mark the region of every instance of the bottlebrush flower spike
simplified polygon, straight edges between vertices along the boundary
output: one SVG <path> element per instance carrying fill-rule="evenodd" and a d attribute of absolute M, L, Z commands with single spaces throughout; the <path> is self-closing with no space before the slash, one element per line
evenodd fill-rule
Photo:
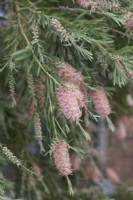
<path fill-rule="evenodd" d="M 57 19 L 52 18 L 51 20 L 51 24 L 54 29 L 59 33 L 63 40 L 64 38 L 66 42 L 67 41 L 69 37 L 69 34 Z"/>
<path fill-rule="evenodd" d="M 60 174 L 60 175 L 67 176 L 71 174 L 72 172 L 70 159 L 68 151 L 68 147 L 67 143 L 66 143 L 63 141 L 57 141 L 54 146 L 53 149 L 53 154 L 54 160 L 56 167 Z"/>
<path fill-rule="evenodd" d="M 77 3 L 83 7 L 87 9 L 91 4 L 91 0 L 90 2 L 85 0 L 77 0 Z"/>
<path fill-rule="evenodd" d="M 59 105 L 62 112 L 63 112 L 67 119 L 69 119 L 71 122 L 78 121 L 81 116 L 81 112 L 80 110 L 81 104 L 81 100 L 80 96 L 78 99 L 79 92 L 75 90 L 75 91 L 64 87 L 62 86 L 61 86 L 57 88 L 57 92 L 56 92 Z"/>
<path fill-rule="evenodd" d="M 104 116 L 108 116 L 111 112 L 111 110 L 108 100 L 102 87 L 98 87 L 95 92 L 93 92 L 92 96 L 92 100 L 94 105 L 96 109 L 100 115 L 106 117 Z"/>
<path fill-rule="evenodd" d="M 59 71 L 58 69 L 58 75 L 61 79 L 62 81 L 73 84 L 78 86 L 82 81 L 83 83 L 83 78 L 82 74 L 75 69 L 75 68 L 70 65 L 66 63 L 63 63 L 58 66 Z"/>
<path fill-rule="evenodd" d="M 62 81 L 74 88 L 75 88 L 75 90 L 79 91 L 80 95 L 79 93 L 79 98 L 77 99 L 81 99 L 82 103 L 80 103 L 84 105 L 81 105 L 82 108 L 85 104 L 85 102 L 88 96 L 88 91 L 84 83 L 82 74 L 80 73 L 82 72 L 78 72 L 75 68 L 70 65 L 66 63 L 61 63 L 63 64 L 58 65 L 58 75 Z M 83 104 L 83 99 L 84 99 L 84 103 Z"/>
<path fill-rule="evenodd" d="M 120 180 L 116 172 L 112 169 L 108 167 L 107 169 L 106 167 L 106 171 L 105 169 L 107 177 L 111 179 L 115 184 L 117 184 L 121 181 Z"/>
<path fill-rule="evenodd" d="M 125 139 L 127 135 L 127 133 L 125 125 L 121 122 L 119 122 L 118 127 L 119 128 L 117 128 L 115 133 L 119 140 L 120 139 Z"/>

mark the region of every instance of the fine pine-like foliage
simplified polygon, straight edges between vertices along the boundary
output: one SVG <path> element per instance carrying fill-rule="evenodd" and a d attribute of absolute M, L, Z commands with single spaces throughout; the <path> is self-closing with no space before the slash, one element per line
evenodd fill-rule
<path fill-rule="evenodd" d="M 100 118 L 104 118 L 110 129 L 114 129 L 113 123 L 124 109 L 128 110 L 128 106 L 121 103 L 117 107 L 119 98 L 117 95 L 119 90 L 123 96 L 123 90 L 126 96 L 128 84 L 132 84 L 133 68 L 132 44 L 133 28 L 133 0 L 123 0 L 119 1 L 115 0 L 108 1 L 100 0 L 94 1 L 50 0 L 46 1 L 22 0 L 13 0 L 11 1 L 0 1 L 3 15 L 2 19 L 0 37 L 1 42 L 0 57 L 0 148 L 1 153 L 0 164 L 2 169 L 0 176 L 4 177 L 0 184 L 0 191 L 1 199 L 9 199 L 7 192 L 14 196 L 14 198 L 38 200 L 45 199 L 49 200 L 56 199 L 60 200 L 73 199 L 85 199 L 104 200 L 108 199 L 102 192 L 102 187 L 95 185 L 90 181 L 86 182 L 82 172 L 84 168 L 79 172 L 74 172 L 69 177 L 64 173 L 65 177 L 60 176 L 57 171 L 56 166 L 62 172 L 71 172 L 69 154 L 68 156 L 67 147 L 71 156 L 74 152 L 81 158 L 86 158 L 85 153 L 89 154 L 89 159 L 91 160 L 89 150 L 93 143 L 91 132 L 88 132 L 88 125 L 91 121 L 98 122 Z M 57 141 L 64 141 L 60 146 L 61 152 L 56 151 L 56 157 L 54 151 Z M 99 87 L 103 92 L 98 94 L 93 103 L 93 94 L 95 94 Z M 9 174 L 5 174 L 6 168 L 10 168 L 12 176 L 9 181 Z M 53 157 L 57 158 L 54 166 Z M 65 152 L 67 152 L 67 158 L 65 159 Z M 73 198 L 69 195 L 74 193 Z"/>

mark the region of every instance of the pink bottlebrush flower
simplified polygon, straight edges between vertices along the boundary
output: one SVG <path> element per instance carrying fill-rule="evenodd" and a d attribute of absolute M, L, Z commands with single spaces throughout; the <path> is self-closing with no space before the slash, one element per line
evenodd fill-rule
<path fill-rule="evenodd" d="M 126 27 L 128 28 L 132 28 L 133 26 L 133 20 L 130 21 L 130 20 L 126 22 Z"/>
<path fill-rule="evenodd" d="M 127 133 L 125 125 L 121 122 L 119 122 L 118 127 L 116 131 L 116 135 L 118 138 L 119 139 L 125 139 L 127 135 Z"/>
<path fill-rule="evenodd" d="M 77 90 L 75 96 L 77 93 L 79 97 L 78 98 L 79 103 L 80 101 L 81 107 L 84 107 L 85 106 L 85 102 L 88 97 L 88 91 L 84 83 L 82 74 L 80 73 L 82 72 L 78 72 L 75 68 L 68 64 L 64 63 L 63 63 L 58 66 L 59 71 L 58 69 L 58 75 L 61 79 L 64 82 L 72 87 L 76 90 Z"/>
<path fill-rule="evenodd" d="M 125 26 L 128 28 L 132 28 L 133 26 L 133 13 L 129 11 L 124 14 L 125 22 Z"/>
<path fill-rule="evenodd" d="M 94 105 L 96 109 L 100 115 L 106 117 L 104 116 L 108 116 L 111 112 L 111 110 L 108 100 L 102 87 L 98 87 L 95 92 L 93 92 L 92 96 L 92 100 Z"/>
<path fill-rule="evenodd" d="M 127 97 L 127 102 L 129 106 L 133 106 L 133 99 L 132 95 L 128 94 Z"/>
<path fill-rule="evenodd" d="M 62 86 L 61 86 L 57 88 L 57 92 L 56 92 L 59 105 L 62 112 L 63 112 L 67 119 L 69 119 L 71 122 L 78 121 L 81 116 L 80 105 L 81 107 L 81 102 L 79 101 L 81 101 L 80 97 L 78 100 L 78 93 L 79 95 L 78 91 L 74 91 L 70 89 L 66 88 Z"/>
<path fill-rule="evenodd" d="M 61 80 L 67 83 L 69 83 L 73 84 L 77 86 L 82 82 L 83 82 L 83 78 L 82 74 L 75 69 L 75 68 L 68 64 L 64 63 L 63 63 L 57 67 L 59 68 L 58 72 L 58 76 L 62 79 Z"/>
<path fill-rule="evenodd" d="M 116 172 L 112 169 L 108 167 L 108 169 L 107 167 L 105 171 L 107 176 L 107 177 L 111 179 L 113 183 L 114 182 L 116 184 L 120 183 L 120 180 Z"/>
<path fill-rule="evenodd" d="M 129 18 L 133 17 L 133 13 L 130 11 L 129 11 L 125 13 L 124 16 L 126 19 L 131 19 Z"/>
<path fill-rule="evenodd" d="M 89 93 L 87 88 L 84 83 L 85 82 L 81 82 L 81 83 L 79 87 L 80 91 L 82 91 L 82 93 L 84 96 L 84 100 L 86 101 L 88 97 Z"/>
<path fill-rule="evenodd" d="M 67 176 L 71 174 L 72 172 L 70 159 L 68 151 L 68 147 L 67 143 L 66 143 L 63 141 L 57 141 L 54 146 L 53 150 L 53 154 L 54 160 L 56 167 L 58 170 L 60 174 L 60 175 Z"/>
<path fill-rule="evenodd" d="M 129 76 L 133 77 L 133 70 L 129 70 L 128 73 Z"/>
<path fill-rule="evenodd" d="M 74 89 L 76 90 L 73 90 L 73 92 L 78 102 L 79 107 L 81 108 L 85 106 L 84 97 L 83 93 L 79 90 L 78 89 Z"/>
<path fill-rule="evenodd" d="M 83 7 L 87 9 L 90 5 L 91 7 L 91 2 L 89 2 L 85 0 L 77 0 L 77 3 Z"/>

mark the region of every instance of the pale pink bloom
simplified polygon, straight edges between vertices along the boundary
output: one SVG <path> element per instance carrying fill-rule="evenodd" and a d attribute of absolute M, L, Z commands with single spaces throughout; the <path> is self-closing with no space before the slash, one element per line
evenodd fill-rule
<path fill-rule="evenodd" d="M 67 119 L 69 119 L 71 122 L 78 121 L 81 116 L 81 113 L 80 108 L 82 103 L 81 100 L 82 99 L 79 95 L 79 99 L 78 96 L 80 93 L 78 91 L 74 91 L 70 89 L 66 88 L 62 86 L 60 86 L 57 88 L 57 92 L 56 92 L 59 105 L 60 108 L 62 112 L 63 112 Z"/>
<path fill-rule="evenodd" d="M 63 63 L 58 66 L 58 75 L 63 82 L 64 82 L 75 89 L 75 90 L 78 89 L 80 97 L 80 98 L 84 100 L 84 104 L 83 102 L 82 100 L 83 105 L 81 105 L 81 107 L 85 106 L 85 102 L 88 97 L 88 91 L 84 83 L 82 74 L 73 67 L 70 65 L 66 63 Z"/>
<path fill-rule="evenodd" d="M 102 87 L 98 87 L 95 92 L 93 92 L 92 96 L 92 100 L 94 105 L 96 109 L 100 115 L 106 117 L 104 116 L 108 116 L 111 112 L 111 110 L 108 100 Z"/>
<path fill-rule="evenodd" d="M 125 139 L 127 135 L 127 133 L 125 125 L 121 122 L 119 122 L 118 127 L 116 131 L 116 136 L 117 134 L 118 139 Z"/>
<path fill-rule="evenodd" d="M 133 76 L 133 70 L 129 70 L 128 73 L 130 76 Z M 132 25 L 132 27 L 133 27 L 133 26 Z"/>
<path fill-rule="evenodd" d="M 120 181 L 119 177 L 116 172 L 112 169 L 108 167 L 108 169 L 107 167 L 105 171 L 107 176 L 107 177 L 111 179 L 109 180 L 113 180 L 111 181 L 114 182 L 116 184 L 120 183 Z"/>
<path fill-rule="evenodd" d="M 56 167 L 60 174 L 61 175 L 67 176 L 72 173 L 71 164 L 69 155 L 68 151 L 68 147 L 67 143 L 66 143 L 63 141 L 57 141 L 54 146 L 53 150 L 53 154 L 54 160 Z"/>
<path fill-rule="evenodd" d="M 133 26 L 133 20 L 130 21 L 129 19 L 126 23 L 126 27 L 128 28 L 132 28 Z"/>
<path fill-rule="evenodd" d="M 77 0 L 77 3 L 83 7 L 87 9 L 90 5 L 91 7 L 91 2 L 89 2 L 86 0 Z"/>
<path fill-rule="evenodd" d="M 125 18 L 129 18 L 133 17 L 133 13 L 130 11 L 129 11 L 125 13 L 124 16 Z"/>
<path fill-rule="evenodd" d="M 79 87 L 80 90 L 84 96 L 84 100 L 86 101 L 88 97 L 89 93 L 87 88 L 84 83 L 85 82 L 81 82 L 80 86 Z"/>
<path fill-rule="evenodd" d="M 81 84 L 82 81 L 83 83 L 83 78 L 82 74 L 75 69 L 75 68 L 70 65 L 66 63 L 63 63 L 59 65 L 58 68 L 59 69 L 58 72 L 58 76 L 60 77 L 63 82 L 69 83 L 77 86 Z"/>
<path fill-rule="evenodd" d="M 128 94 L 127 97 L 127 102 L 129 106 L 133 106 L 133 99 L 132 95 Z"/>
<path fill-rule="evenodd" d="M 79 107 L 81 108 L 85 106 L 84 97 L 83 93 L 79 90 L 78 89 L 74 89 L 76 90 L 73 90 L 73 94 L 74 94 L 76 99 L 77 99 Z"/>

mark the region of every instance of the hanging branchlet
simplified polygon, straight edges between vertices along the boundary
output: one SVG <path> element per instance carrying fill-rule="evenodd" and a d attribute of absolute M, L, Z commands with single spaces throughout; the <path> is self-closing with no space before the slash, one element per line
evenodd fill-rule
<path fill-rule="evenodd" d="M 29 92 L 34 99 L 35 97 L 35 93 L 34 82 L 33 77 L 31 73 L 28 73 L 27 76 L 27 80 L 28 84 Z"/>
<path fill-rule="evenodd" d="M 39 29 L 37 25 L 33 25 L 32 28 L 33 39 L 31 43 L 33 45 L 37 43 L 39 43 Z"/>
<path fill-rule="evenodd" d="M 131 70 L 125 69 L 124 65 L 121 63 L 120 59 L 116 59 L 115 61 L 115 65 L 119 67 L 123 72 L 124 74 L 129 76 L 132 77 L 133 75 L 133 70 Z"/>
<path fill-rule="evenodd" d="M 13 154 L 7 147 L 2 147 L 2 151 L 4 155 L 5 154 L 8 159 L 13 163 L 16 165 L 18 166 L 16 167 L 22 166 L 21 161 L 15 156 Z"/>
<path fill-rule="evenodd" d="M 35 134 L 35 138 L 40 142 L 42 142 L 42 137 L 43 139 L 42 135 L 42 131 L 40 117 L 38 112 L 35 112 L 34 117 L 34 126 Z"/>
<path fill-rule="evenodd" d="M 38 96 L 41 101 L 42 105 L 43 104 L 45 99 L 44 92 L 44 88 L 45 88 L 43 79 L 40 77 L 41 78 L 37 78 L 37 80 L 35 82 L 35 90 Z"/>
<path fill-rule="evenodd" d="M 63 40 L 68 41 L 69 37 L 69 33 L 67 33 L 67 31 L 65 29 L 58 20 L 53 18 L 51 21 L 51 25 L 59 34 L 62 38 Z"/>
<path fill-rule="evenodd" d="M 125 73 L 126 72 L 124 68 L 124 67 L 119 59 L 116 59 L 115 62 L 116 65 L 119 66 L 120 69 Z"/>
<path fill-rule="evenodd" d="M 13 101 L 13 105 L 16 105 L 15 96 L 16 92 L 15 91 L 15 82 L 13 74 L 13 70 L 15 69 L 15 65 L 14 62 L 10 61 L 9 66 L 9 70 L 10 70 L 8 78 L 9 81 L 8 82 L 9 86 L 10 96 L 11 97 Z"/>
<path fill-rule="evenodd" d="M 12 72 L 9 74 L 9 89 L 11 98 L 14 98 L 15 96 L 15 82 Z"/>
<path fill-rule="evenodd" d="M 106 70 L 108 67 L 107 63 L 106 63 L 104 58 L 100 52 L 96 52 L 97 60 L 104 69 Z"/>

